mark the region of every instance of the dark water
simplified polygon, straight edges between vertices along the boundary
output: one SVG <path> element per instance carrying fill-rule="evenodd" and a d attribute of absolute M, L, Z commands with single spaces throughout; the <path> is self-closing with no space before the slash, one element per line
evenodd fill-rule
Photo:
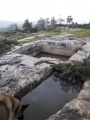
<path fill-rule="evenodd" d="M 39 58 L 44 57 L 49 57 L 59 59 L 63 61 L 67 61 L 69 58 L 70 57 L 56 55 L 54 54 L 46 53 L 42 52 L 35 56 L 35 57 Z"/>
<path fill-rule="evenodd" d="M 23 104 L 30 104 L 25 110 L 23 114 L 24 115 L 24 119 L 22 120 L 44 120 L 46 119 L 52 115 L 60 110 L 66 103 L 70 101 L 76 97 L 81 88 L 81 85 L 74 85 L 76 84 L 72 85 L 71 83 L 58 79 L 53 76 L 50 77 L 42 83 L 36 88 L 31 92 L 30 92 L 22 98 L 22 99 Z"/>

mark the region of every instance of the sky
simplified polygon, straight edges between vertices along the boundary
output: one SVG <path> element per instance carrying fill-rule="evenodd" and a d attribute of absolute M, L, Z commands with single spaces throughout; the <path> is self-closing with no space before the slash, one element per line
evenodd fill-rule
<path fill-rule="evenodd" d="M 44 18 L 44 19 L 48 17 L 50 18 L 54 16 L 57 19 L 62 18 L 66 20 L 66 19 L 70 14 L 72 17 L 74 22 L 83 23 L 89 23 L 90 21 L 90 0 L 0 0 L 0 20 L 17 21 L 24 21 L 25 19 L 29 19 L 29 21 L 37 21 L 40 17 Z"/>

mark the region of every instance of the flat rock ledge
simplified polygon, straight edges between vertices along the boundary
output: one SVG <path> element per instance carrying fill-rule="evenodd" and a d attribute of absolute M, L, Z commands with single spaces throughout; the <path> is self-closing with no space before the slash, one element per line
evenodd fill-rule
<path fill-rule="evenodd" d="M 13 54 L 15 53 L 9 55 L 5 55 L 0 58 L 0 93 L 4 93 L 15 96 L 21 97 L 27 93 L 28 87 L 29 89 L 29 91 L 38 83 L 42 82 L 52 71 L 52 67 L 54 64 L 58 64 L 60 61 L 56 59 L 44 58 L 40 58 L 40 59 L 25 55 L 17 54 Z"/>
<path fill-rule="evenodd" d="M 80 50 L 78 50 L 77 53 L 76 53 L 72 56 L 70 57 L 69 61 L 76 62 L 83 62 L 85 58 L 86 60 L 90 55 L 90 42 L 88 42 L 80 48 L 82 49 Z"/>

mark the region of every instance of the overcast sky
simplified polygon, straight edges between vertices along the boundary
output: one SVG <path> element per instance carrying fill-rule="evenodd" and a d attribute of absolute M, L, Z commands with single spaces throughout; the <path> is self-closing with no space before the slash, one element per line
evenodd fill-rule
<path fill-rule="evenodd" d="M 0 20 L 4 20 L 17 21 L 23 21 L 28 18 L 31 21 L 36 21 L 41 17 L 45 18 L 47 17 L 52 18 L 50 17 L 55 16 L 56 18 L 56 19 L 60 17 L 63 17 L 61 18 L 66 19 L 68 15 L 71 15 L 73 17 L 73 21 L 75 22 L 82 23 L 86 23 L 90 22 L 90 0 L 0 0 Z"/>

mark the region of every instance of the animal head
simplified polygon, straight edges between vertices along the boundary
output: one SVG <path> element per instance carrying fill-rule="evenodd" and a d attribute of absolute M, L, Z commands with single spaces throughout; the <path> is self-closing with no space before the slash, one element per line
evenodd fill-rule
<path fill-rule="evenodd" d="M 29 106 L 29 104 L 27 105 L 22 105 L 22 104 L 21 100 L 16 99 L 15 97 L 6 95 L 4 94 L 0 94 L 0 120 L 1 120 L 2 117 L 2 120 L 7 120 L 5 119 L 9 120 L 13 120 L 14 118 L 18 118 L 18 120 L 23 120 L 24 118 L 23 113 L 25 109 Z"/>
<path fill-rule="evenodd" d="M 14 113 L 15 118 L 18 118 L 22 115 L 23 111 L 22 105 L 21 101 L 17 100 L 17 104 L 15 108 L 15 115 Z"/>
<path fill-rule="evenodd" d="M 25 104 L 27 105 L 23 105 L 22 108 L 22 109 L 24 113 L 24 110 L 31 104 Z M 23 112 L 22 114 L 18 119 L 19 120 L 23 120 L 24 118 L 24 117 Z"/>
<path fill-rule="evenodd" d="M 22 104 L 21 100 L 19 100 L 15 98 L 16 100 L 16 104 L 14 117 L 17 118 L 19 119 L 17 120 L 21 119 L 19 120 L 23 120 L 24 118 L 23 114 L 24 110 L 31 104 L 22 105 Z"/>
<path fill-rule="evenodd" d="M 11 104 L 11 110 L 13 114 L 13 117 L 16 118 L 17 118 L 21 116 L 23 112 L 22 107 L 22 102 L 16 98 L 12 96 L 7 96 L 10 98 Z"/>

